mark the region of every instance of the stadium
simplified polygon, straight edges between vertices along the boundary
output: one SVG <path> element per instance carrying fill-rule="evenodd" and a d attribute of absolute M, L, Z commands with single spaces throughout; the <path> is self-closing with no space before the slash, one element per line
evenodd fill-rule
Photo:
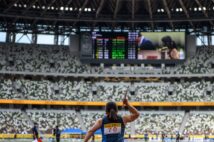
<path fill-rule="evenodd" d="M 0 136 L 0 142 L 32 142 L 34 135 L 32 129 L 36 124 L 42 142 L 55 142 L 54 128 L 58 125 L 61 134 L 60 142 L 83 142 L 87 132 L 95 124 L 96 120 L 105 116 L 105 106 L 107 102 L 112 101 L 117 102 L 119 115 L 124 116 L 130 114 L 129 107 L 124 106 L 123 98 L 126 96 L 130 104 L 138 110 L 140 115 L 134 122 L 127 123 L 124 136 L 125 142 L 138 142 L 142 141 L 149 142 L 212 142 L 214 137 L 214 5 L 214 0 L 0 0 Z M 95 132 L 93 138 L 89 141 L 101 142 L 102 134 L 100 129 Z"/>

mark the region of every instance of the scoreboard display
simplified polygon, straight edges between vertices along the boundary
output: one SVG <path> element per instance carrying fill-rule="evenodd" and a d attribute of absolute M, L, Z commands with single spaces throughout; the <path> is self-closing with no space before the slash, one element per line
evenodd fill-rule
<path fill-rule="evenodd" d="M 136 43 L 137 33 L 133 32 L 134 33 L 101 33 L 93 32 L 92 36 L 93 42 L 94 56 L 95 54 L 94 59 L 136 59 Z"/>
<path fill-rule="evenodd" d="M 93 47 L 95 55 L 95 59 L 126 59 L 126 50 L 128 46 L 127 43 L 127 34 L 125 33 L 119 33 L 115 34 L 109 33 L 93 33 L 93 38 L 92 36 L 93 42 Z"/>
<path fill-rule="evenodd" d="M 142 62 L 147 61 L 176 61 L 180 60 L 181 61 L 186 58 L 185 37 L 185 32 L 91 32 L 91 38 L 92 42 L 89 43 L 92 49 L 92 59 L 98 63 L 98 61 L 119 61 L 119 63 L 126 61 L 126 63 L 132 63 L 132 61 Z"/>

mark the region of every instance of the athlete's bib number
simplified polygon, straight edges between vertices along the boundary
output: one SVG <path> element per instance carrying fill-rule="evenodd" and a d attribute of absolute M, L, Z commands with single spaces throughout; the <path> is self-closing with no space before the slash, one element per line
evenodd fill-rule
<path fill-rule="evenodd" d="M 104 127 L 104 133 L 105 135 L 110 134 L 116 134 L 121 133 L 121 124 L 119 123 L 112 123 L 108 124 L 105 124 Z"/>

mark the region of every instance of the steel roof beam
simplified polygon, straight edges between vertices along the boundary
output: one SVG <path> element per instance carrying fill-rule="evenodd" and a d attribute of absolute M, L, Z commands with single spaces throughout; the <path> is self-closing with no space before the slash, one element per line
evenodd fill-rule
<path fill-rule="evenodd" d="M 119 2 L 121 0 L 116 0 L 116 4 L 114 12 L 113 19 L 117 19 L 116 18 L 118 12 Z"/>
<path fill-rule="evenodd" d="M 96 12 L 96 16 L 95 16 L 97 19 L 103 7 L 105 0 L 101 0 L 101 1 L 98 8 Z"/>
<path fill-rule="evenodd" d="M 18 15 L 8 14 L 0 13 L 0 17 L 5 18 L 14 18 L 16 17 L 21 19 L 34 20 L 32 19 L 40 20 L 55 21 L 55 20 L 59 21 L 72 22 L 76 21 L 83 22 L 105 22 L 109 23 L 110 22 L 127 23 L 133 23 L 131 22 L 138 23 L 149 23 L 153 21 L 153 22 L 162 23 L 166 23 L 171 21 L 172 22 L 186 22 L 190 21 L 195 22 L 207 21 L 214 20 L 214 18 L 203 18 L 205 17 L 200 18 L 196 17 L 192 17 L 189 19 L 188 19 L 185 17 L 180 18 L 176 18 L 176 17 L 172 19 L 162 19 L 164 18 L 154 19 L 154 17 L 151 21 L 151 19 L 137 19 L 135 18 L 134 20 L 124 19 L 119 20 L 115 19 L 110 18 L 112 17 L 106 18 L 95 19 L 93 18 L 84 18 L 78 19 L 74 17 L 55 17 L 56 18 L 51 17 L 33 16 L 22 15 Z"/>
<path fill-rule="evenodd" d="M 81 11 L 80 9 L 77 17 L 80 18 L 80 17 L 86 6 L 88 2 L 88 0 L 85 0 L 81 8 Z"/>
<path fill-rule="evenodd" d="M 171 12 L 170 11 L 166 0 L 162 0 L 164 5 L 164 7 L 167 13 L 169 19 L 171 19 Z M 171 20 L 170 23 L 170 24 L 173 29 L 174 29 L 174 26 Z"/>
<path fill-rule="evenodd" d="M 22 14 L 24 14 L 28 12 L 28 10 L 39 0 L 34 0 L 34 1 L 30 3 L 30 5 L 26 8 L 27 9 L 23 11 Z"/>
<path fill-rule="evenodd" d="M 205 9 L 204 11 L 202 4 L 198 1 L 200 0 L 195 0 L 195 1 L 199 7 L 201 7 L 203 13 L 206 18 L 210 18 L 209 17 L 207 13 Z M 209 21 L 212 26 L 214 26 L 213 22 L 211 20 Z"/>
<path fill-rule="evenodd" d="M 186 15 L 187 18 L 190 18 L 189 14 L 182 0 L 179 0 L 179 2 Z"/>
<path fill-rule="evenodd" d="M 7 5 L 7 4 L 6 0 L 3 0 L 4 4 Z"/>
<path fill-rule="evenodd" d="M 188 18 L 189 20 L 190 16 L 187 9 L 184 4 L 182 0 L 179 0 L 179 2 L 181 6 L 184 11 L 187 18 Z M 194 28 L 193 29 L 195 28 L 193 22 L 191 21 L 189 21 L 190 25 Z"/>
<path fill-rule="evenodd" d="M 66 3 L 65 7 L 68 7 L 70 5 L 73 0 L 70 0 Z M 62 11 L 59 13 L 59 17 L 63 15 L 64 11 Z M 56 21 L 52 24 L 54 25 L 58 22 Z"/>
<path fill-rule="evenodd" d="M 152 10 L 151 0 L 147 0 L 147 2 L 149 10 L 149 14 L 151 21 L 153 19 L 153 15 Z M 152 21 L 151 24 L 152 29 L 154 29 L 154 23 Z"/>
<path fill-rule="evenodd" d="M 11 2 L 7 8 L 8 9 L 6 9 L 2 12 L 5 13 L 9 11 L 14 5 L 15 4 L 20 0 L 13 0 L 15 1 Z"/>
<path fill-rule="evenodd" d="M 97 9 L 95 16 L 96 20 L 98 18 L 101 11 L 105 2 L 105 0 L 101 0 L 100 4 L 99 2 L 99 7 Z M 94 22 L 92 26 L 95 27 L 96 26 L 96 22 Z"/>
<path fill-rule="evenodd" d="M 48 9 L 48 7 L 52 6 L 53 4 L 56 0 L 52 0 L 49 4 L 49 5 L 45 7 L 45 8 L 40 15 L 41 16 L 43 16 L 46 12 Z M 34 20 L 32 24 L 34 25 L 38 20 L 37 18 L 36 20 Z"/>
<path fill-rule="evenodd" d="M 135 17 L 135 0 L 132 0 L 132 19 L 136 18 Z"/>
<path fill-rule="evenodd" d="M 43 16 L 46 12 L 48 9 L 48 7 L 52 6 L 53 4 L 56 0 L 52 0 L 49 4 L 50 5 L 46 6 L 44 10 L 42 11 L 41 16 Z"/>
<path fill-rule="evenodd" d="M 70 0 L 66 3 L 65 7 L 67 7 L 71 4 L 73 0 Z M 59 14 L 60 17 L 64 12 L 65 11 L 61 11 Z"/>
<path fill-rule="evenodd" d="M 149 11 L 150 19 L 153 19 L 153 16 L 151 4 L 151 0 L 147 0 Z"/>

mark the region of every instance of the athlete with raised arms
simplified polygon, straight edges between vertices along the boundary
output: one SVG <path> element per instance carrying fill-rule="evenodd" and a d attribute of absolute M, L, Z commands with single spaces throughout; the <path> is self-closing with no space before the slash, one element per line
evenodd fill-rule
<path fill-rule="evenodd" d="M 125 94 L 125 98 L 123 100 L 123 104 L 128 107 L 128 109 L 131 114 L 123 116 L 118 115 L 118 108 L 116 103 L 114 102 L 108 102 L 106 105 L 106 115 L 102 118 L 98 119 L 92 127 L 87 133 L 85 137 L 84 142 L 89 142 L 87 141 L 91 138 L 95 131 L 101 128 L 102 136 L 102 142 L 124 142 L 124 138 L 125 126 L 126 124 L 135 120 L 139 117 L 140 114 L 139 114 L 138 110 L 129 103 Z"/>

